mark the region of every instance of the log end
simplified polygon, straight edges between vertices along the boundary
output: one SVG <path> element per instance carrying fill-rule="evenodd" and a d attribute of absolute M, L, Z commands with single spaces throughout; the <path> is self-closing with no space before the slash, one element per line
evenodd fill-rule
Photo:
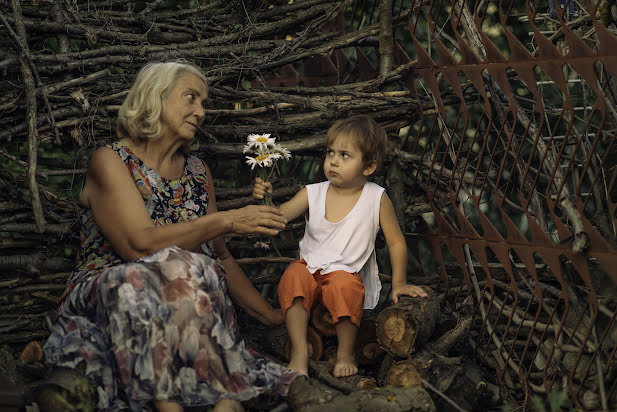
<path fill-rule="evenodd" d="M 389 370 L 385 382 L 387 386 L 408 387 L 421 384 L 422 378 L 418 369 L 411 361 L 404 360 L 406 361 L 395 362 Z"/>

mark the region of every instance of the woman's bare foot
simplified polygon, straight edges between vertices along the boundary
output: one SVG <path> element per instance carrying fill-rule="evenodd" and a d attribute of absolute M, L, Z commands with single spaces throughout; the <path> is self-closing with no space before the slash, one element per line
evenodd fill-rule
<path fill-rule="evenodd" d="M 308 353 L 308 343 L 304 345 L 296 345 L 301 347 L 292 346 L 289 364 L 288 365 L 289 368 L 304 375 L 308 377 L 308 362 L 309 358 Z"/>
<path fill-rule="evenodd" d="M 183 407 L 178 403 L 165 400 L 154 401 L 155 408 L 157 411 L 162 412 L 183 412 Z"/>
<path fill-rule="evenodd" d="M 242 405 L 239 401 L 231 399 L 223 398 L 218 401 L 213 408 L 213 412 L 243 412 L 245 411 Z"/>
<path fill-rule="evenodd" d="M 345 356 L 337 356 L 336 363 L 334 367 L 333 375 L 338 378 L 352 376 L 358 372 L 358 368 L 353 355 L 349 355 Z"/>

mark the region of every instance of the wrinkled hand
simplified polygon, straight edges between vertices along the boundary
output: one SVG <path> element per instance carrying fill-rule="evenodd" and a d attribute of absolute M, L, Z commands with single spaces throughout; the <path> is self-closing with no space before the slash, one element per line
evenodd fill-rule
<path fill-rule="evenodd" d="M 421 287 L 414 285 L 406 284 L 396 285 L 392 284 L 392 299 L 393 303 L 398 303 L 399 297 L 402 296 L 423 297 L 427 297 L 426 293 Z"/>
<path fill-rule="evenodd" d="M 287 222 L 279 209 L 269 206 L 264 206 L 250 205 L 239 209 L 234 209 L 224 212 L 227 219 L 232 221 L 231 232 L 238 234 L 256 234 L 277 235 L 280 230 L 284 229 Z"/>
<path fill-rule="evenodd" d="M 273 190 L 272 184 L 269 182 L 264 182 L 261 178 L 257 177 L 253 188 L 253 198 L 257 200 L 261 200 L 265 198 L 266 193 L 272 194 Z"/>

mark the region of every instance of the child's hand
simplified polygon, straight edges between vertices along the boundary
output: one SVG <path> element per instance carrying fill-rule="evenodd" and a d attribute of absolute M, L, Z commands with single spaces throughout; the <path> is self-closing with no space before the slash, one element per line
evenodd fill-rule
<path fill-rule="evenodd" d="M 255 182 L 252 195 L 255 200 L 261 200 L 265 197 L 266 193 L 272 194 L 273 190 L 272 184 L 269 182 L 264 182 L 261 178 L 257 177 L 255 180 Z"/>
<path fill-rule="evenodd" d="M 427 293 L 421 288 L 419 286 L 407 284 L 402 284 L 398 285 L 392 285 L 392 299 L 393 303 L 398 303 L 399 296 L 426 297 L 427 297 Z"/>

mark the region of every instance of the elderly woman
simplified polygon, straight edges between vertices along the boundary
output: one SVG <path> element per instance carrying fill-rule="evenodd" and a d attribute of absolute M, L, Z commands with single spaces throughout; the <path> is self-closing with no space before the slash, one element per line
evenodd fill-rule
<path fill-rule="evenodd" d="M 267 360 L 247 348 L 238 334 L 235 315 L 228 292 L 237 304 L 266 325 L 283 323 L 280 311 L 273 309 L 248 280 L 227 249 L 222 238 L 225 233 L 276 234 L 286 223 L 277 209 L 264 206 L 253 206 L 221 212 L 217 211 L 212 175 L 207 166 L 196 156 L 185 154 L 204 118 L 207 87 L 203 74 L 194 66 L 181 62 L 150 63 L 140 71 L 119 112 L 117 129 L 120 140 L 95 152 L 90 161 L 85 183 L 78 200 L 81 210 L 81 248 L 77 266 L 70 278 L 57 319 L 44 349 L 48 364 L 72 368 L 83 367 L 98 393 L 98 407 L 102 410 L 128 409 L 139 411 L 152 406 L 161 411 L 181 411 L 184 406 L 215 405 L 215 410 L 243 410 L 240 402 L 254 397 L 272 388 L 284 395 L 296 374 L 283 366 Z"/>

